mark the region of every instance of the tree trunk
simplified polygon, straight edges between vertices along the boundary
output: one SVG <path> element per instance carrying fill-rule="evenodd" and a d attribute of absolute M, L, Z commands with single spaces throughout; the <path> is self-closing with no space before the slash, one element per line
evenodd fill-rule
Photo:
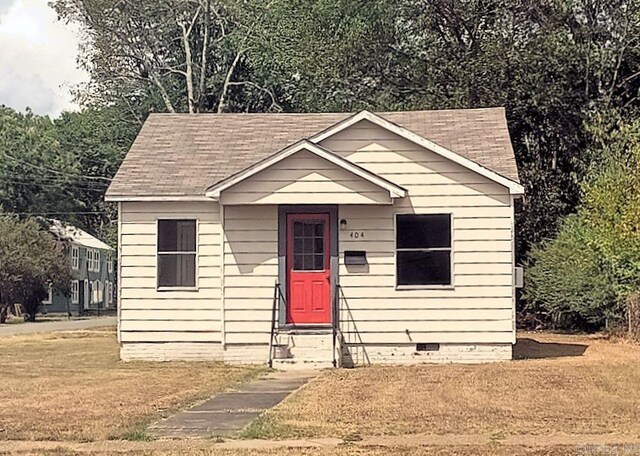
<path fill-rule="evenodd" d="M 204 19 L 204 25 L 202 49 L 199 79 L 196 108 L 199 113 L 202 109 L 206 90 L 205 83 L 206 85 L 207 65 L 207 56 L 209 36 L 210 20 L 210 4 L 209 0 L 206 0 L 205 4 Z"/>
<path fill-rule="evenodd" d="M 218 104 L 217 113 L 223 113 L 225 108 L 227 92 L 228 92 L 230 85 L 231 79 L 234 73 L 236 67 L 242 55 L 242 51 L 238 51 L 228 71 L 222 88 L 221 93 Z"/>

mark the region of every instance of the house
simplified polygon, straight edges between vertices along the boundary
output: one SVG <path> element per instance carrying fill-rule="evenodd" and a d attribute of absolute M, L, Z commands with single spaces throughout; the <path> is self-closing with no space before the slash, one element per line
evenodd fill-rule
<path fill-rule="evenodd" d="M 123 360 L 209 359 L 237 363 L 272 363 L 281 367 L 343 366 L 373 363 L 476 362 L 511 359 L 515 340 L 514 275 L 514 199 L 523 196 L 503 108 L 487 109 L 372 113 L 294 114 L 150 114 L 105 196 L 119 205 L 119 280 L 118 336 Z"/>
<path fill-rule="evenodd" d="M 49 289 L 49 296 L 42 302 L 41 311 L 48 313 L 66 313 L 70 315 L 77 315 L 97 312 L 115 307 L 115 290 L 114 249 L 85 231 L 57 220 L 51 220 L 50 230 L 55 237 L 63 241 L 65 245 L 65 251 L 70 257 L 74 279 L 71 284 L 69 297 L 53 287 Z"/>

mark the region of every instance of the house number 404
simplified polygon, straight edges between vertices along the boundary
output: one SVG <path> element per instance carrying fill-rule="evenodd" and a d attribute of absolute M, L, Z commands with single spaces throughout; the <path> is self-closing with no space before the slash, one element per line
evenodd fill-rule
<path fill-rule="evenodd" d="M 351 231 L 349 237 L 355 239 L 363 238 L 365 237 L 365 233 L 361 231 Z"/>

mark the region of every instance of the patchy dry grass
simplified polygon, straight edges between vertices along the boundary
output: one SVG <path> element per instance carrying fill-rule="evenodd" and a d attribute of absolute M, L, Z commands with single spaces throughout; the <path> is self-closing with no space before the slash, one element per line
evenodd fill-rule
<path fill-rule="evenodd" d="M 180 362 L 152 363 L 137 362 L 123 363 L 118 360 L 118 349 L 114 330 L 104 330 L 30 335 L 0 338 L 0 439 L 86 441 L 131 436 L 144 440 L 145 424 L 191 402 L 199 400 L 257 375 L 260 369 L 228 366 L 216 363 Z"/>
<path fill-rule="evenodd" d="M 179 448 L 162 448 L 138 450 L 129 450 L 121 448 L 114 448 L 97 451 L 83 451 L 79 453 L 70 448 L 62 446 L 55 449 L 33 452 L 29 449 L 15 451 L 10 454 L 24 456 L 31 455 L 66 456 L 80 454 L 91 456 L 114 454 L 125 456 L 177 456 L 186 455 L 247 456 L 381 456 L 385 455 L 410 456 L 442 455 L 447 456 L 493 455 L 498 456 L 552 456 L 595 454 L 624 454 L 625 446 L 613 446 L 605 447 L 602 452 L 584 452 L 580 446 L 550 446 L 542 448 L 509 445 L 505 446 L 498 444 L 480 446 L 476 445 L 443 447 L 444 446 L 424 447 L 390 446 L 361 446 L 343 445 L 335 447 L 291 448 L 221 449 L 214 446 L 205 446 L 196 444 L 190 446 L 186 445 Z"/>
<path fill-rule="evenodd" d="M 640 436 L 640 346 L 614 342 L 598 337 L 539 334 L 522 334 L 516 349 L 517 361 L 482 365 L 424 365 L 409 367 L 374 367 L 349 370 L 328 371 L 247 429 L 252 437 L 274 438 L 334 436 L 343 438 L 361 435 L 418 434 L 479 434 L 500 436 L 513 434 L 588 433 L 619 433 Z"/>

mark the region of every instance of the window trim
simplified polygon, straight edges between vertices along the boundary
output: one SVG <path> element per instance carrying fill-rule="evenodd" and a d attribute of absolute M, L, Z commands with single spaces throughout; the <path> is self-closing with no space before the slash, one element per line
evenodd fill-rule
<path fill-rule="evenodd" d="M 53 288 L 51 284 L 48 284 L 48 290 L 47 288 L 48 296 L 42 302 L 43 305 L 51 305 L 53 301 Z"/>
<path fill-rule="evenodd" d="M 96 249 L 95 251 L 94 249 L 94 272 L 100 272 L 101 266 L 101 251 Z"/>
<path fill-rule="evenodd" d="M 85 248 L 86 255 L 85 259 L 87 266 L 87 271 L 89 272 L 93 272 L 93 250 L 89 248 Z"/>
<path fill-rule="evenodd" d="M 103 302 L 103 289 L 102 287 L 103 285 L 100 279 L 97 279 L 94 283 L 94 285 L 96 293 L 96 303 L 100 303 Z"/>
<path fill-rule="evenodd" d="M 80 254 L 79 247 L 76 245 L 72 245 L 71 248 L 72 266 L 72 270 L 79 270 L 80 260 Z"/>
<path fill-rule="evenodd" d="M 200 232 L 199 227 L 200 223 L 198 218 L 181 215 L 172 216 L 159 218 L 156 219 L 155 242 L 155 264 L 156 286 L 156 291 L 161 292 L 184 291 L 191 292 L 195 292 L 199 291 L 199 236 Z M 161 254 L 173 254 L 185 253 L 195 254 L 195 285 L 192 287 L 186 286 L 160 286 L 159 281 L 159 259 Z M 195 252 L 166 252 L 160 253 L 158 252 L 159 244 L 159 222 L 168 220 L 171 221 L 195 221 Z"/>
<path fill-rule="evenodd" d="M 71 303 L 74 304 L 78 304 L 79 302 L 79 281 L 77 280 L 72 280 L 71 283 Z"/>
<path fill-rule="evenodd" d="M 452 211 L 445 211 L 435 209 L 431 210 L 423 210 L 419 213 L 413 212 L 394 212 L 393 219 L 394 226 L 393 230 L 394 236 L 394 264 L 395 288 L 397 291 L 410 290 L 454 290 L 455 286 L 454 282 L 455 278 L 454 269 L 454 248 L 455 244 L 454 235 L 454 216 Z M 434 215 L 448 215 L 450 219 L 450 234 L 451 244 L 449 248 L 411 248 L 399 249 L 403 251 L 450 251 L 450 283 L 445 285 L 439 285 L 435 284 L 429 285 L 404 285 L 398 284 L 398 270 L 397 266 L 398 262 L 397 256 L 398 250 L 397 244 L 398 228 L 398 216 L 405 215 L 425 216 Z"/>

